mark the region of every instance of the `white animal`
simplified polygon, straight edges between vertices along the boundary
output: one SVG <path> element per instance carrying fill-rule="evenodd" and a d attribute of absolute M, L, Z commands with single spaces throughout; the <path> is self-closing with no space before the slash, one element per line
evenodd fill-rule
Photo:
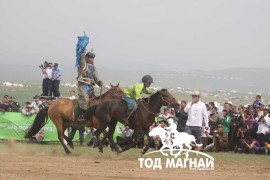
<path fill-rule="evenodd" d="M 201 145 L 196 143 L 195 137 L 184 132 L 172 131 L 171 132 L 159 126 L 158 126 L 154 128 L 149 132 L 149 136 L 159 136 L 161 139 L 163 145 L 160 149 L 160 151 L 164 156 L 168 156 L 168 153 L 164 153 L 163 151 L 165 148 L 169 148 L 170 150 L 170 154 L 174 156 L 176 158 L 181 155 L 181 153 L 183 150 L 183 146 L 186 146 L 188 149 L 186 154 L 186 158 L 190 157 L 189 156 L 189 152 L 192 148 L 190 145 L 191 142 L 195 143 L 195 145 L 199 147 L 203 145 Z M 179 151 L 175 154 L 173 153 L 174 149 L 174 147 L 179 147 Z"/>

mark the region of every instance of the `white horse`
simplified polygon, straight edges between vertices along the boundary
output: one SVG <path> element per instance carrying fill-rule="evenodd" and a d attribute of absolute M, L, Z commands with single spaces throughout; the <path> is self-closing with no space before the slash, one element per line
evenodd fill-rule
<path fill-rule="evenodd" d="M 196 144 L 196 142 L 195 137 L 184 132 L 180 132 L 172 130 L 171 132 L 166 130 L 167 128 L 165 129 L 159 126 L 154 128 L 149 132 L 149 136 L 157 136 L 157 135 L 161 138 L 163 146 L 160 148 L 160 152 L 165 156 L 168 156 L 168 153 L 164 153 L 163 150 L 163 149 L 168 148 L 170 149 L 170 154 L 174 156 L 176 158 L 182 154 L 180 153 L 184 150 L 183 149 L 184 144 L 188 149 L 186 154 L 186 158 L 188 158 L 189 154 L 189 152 L 192 148 L 189 144 L 193 142 L 197 145 L 196 146 L 200 147 L 202 145 Z M 174 149 L 173 148 L 175 147 L 179 147 L 179 151 L 175 154 L 173 154 Z"/>

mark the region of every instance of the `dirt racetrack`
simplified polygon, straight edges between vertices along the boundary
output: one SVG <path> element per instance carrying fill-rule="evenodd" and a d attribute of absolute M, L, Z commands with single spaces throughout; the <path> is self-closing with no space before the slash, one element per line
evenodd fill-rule
<path fill-rule="evenodd" d="M 18 144 L 12 145 L 4 145 L 0 142 L 0 179 L 3 180 L 10 179 L 14 180 L 19 179 L 25 179 L 29 180 L 34 179 L 44 179 L 48 180 L 55 179 L 110 179 L 201 179 L 256 179 L 269 179 L 270 165 L 266 166 L 270 161 L 269 156 L 261 155 L 267 162 L 252 164 L 252 162 L 247 161 L 247 163 L 242 162 L 238 163 L 232 160 L 231 164 L 227 162 L 223 163 L 218 160 L 215 163 L 215 170 L 211 171 L 204 171 L 184 169 L 168 169 L 156 170 L 143 168 L 139 168 L 139 161 L 135 154 L 139 153 L 139 150 L 133 150 L 131 154 L 127 153 L 122 155 L 116 155 L 108 151 L 102 156 L 96 152 L 96 149 L 90 151 L 88 147 L 76 147 L 78 152 L 71 155 L 65 155 L 59 144 L 51 146 L 49 145 Z M 223 156 L 222 154 L 215 158 L 216 160 L 219 156 L 223 160 Z"/>

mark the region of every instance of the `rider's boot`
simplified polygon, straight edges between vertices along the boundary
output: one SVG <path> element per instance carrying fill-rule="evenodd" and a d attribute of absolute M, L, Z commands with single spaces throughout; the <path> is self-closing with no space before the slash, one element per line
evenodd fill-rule
<path fill-rule="evenodd" d="M 85 110 L 81 108 L 80 107 L 78 104 L 75 106 L 74 115 L 74 122 L 79 124 L 83 124 L 85 122 L 85 118 L 84 115 L 86 111 L 87 110 Z"/>

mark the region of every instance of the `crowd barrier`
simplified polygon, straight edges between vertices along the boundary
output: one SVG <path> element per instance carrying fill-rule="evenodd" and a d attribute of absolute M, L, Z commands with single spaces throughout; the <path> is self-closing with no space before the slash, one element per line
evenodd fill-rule
<path fill-rule="evenodd" d="M 23 137 L 28 127 L 32 125 L 36 115 L 26 116 L 19 112 L 0 112 L 0 139 L 8 139 L 12 138 L 13 139 L 22 141 L 27 140 Z M 58 138 L 57 130 L 55 126 L 51 120 L 49 120 L 47 124 L 44 126 L 45 132 L 45 136 L 43 141 L 51 142 L 55 141 L 59 141 Z M 114 140 L 115 140 L 117 136 L 124 136 L 119 128 L 123 124 L 119 123 L 118 122 L 114 135 Z M 84 135 L 85 141 L 86 143 L 90 138 L 89 131 L 86 131 Z M 77 131 L 74 137 L 73 141 L 78 141 L 79 139 L 78 131 Z"/>

